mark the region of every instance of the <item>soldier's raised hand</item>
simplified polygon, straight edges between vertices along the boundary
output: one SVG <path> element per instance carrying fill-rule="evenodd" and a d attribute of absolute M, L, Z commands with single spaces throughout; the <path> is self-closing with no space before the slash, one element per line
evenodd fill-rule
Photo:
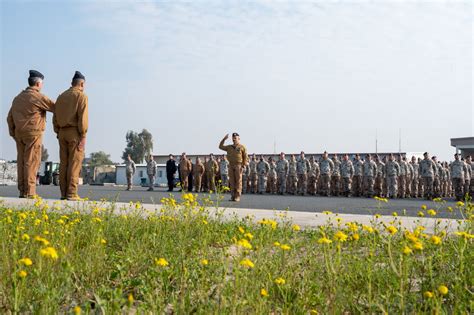
<path fill-rule="evenodd" d="M 229 134 L 226 134 L 224 138 L 222 139 L 227 140 L 229 138 Z"/>

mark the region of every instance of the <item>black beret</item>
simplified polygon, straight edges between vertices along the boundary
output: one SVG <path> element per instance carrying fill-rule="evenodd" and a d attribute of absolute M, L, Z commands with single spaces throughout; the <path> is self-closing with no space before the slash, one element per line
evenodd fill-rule
<path fill-rule="evenodd" d="M 232 138 L 233 137 L 239 136 L 239 134 L 235 132 L 232 134 Z"/>
<path fill-rule="evenodd" d="M 44 78 L 43 73 L 42 75 L 39 71 L 33 70 L 29 70 L 29 78 L 39 78 L 43 80 Z"/>
<path fill-rule="evenodd" d="M 72 80 L 80 79 L 85 80 L 85 76 L 79 71 L 75 71 L 75 73 Z"/>

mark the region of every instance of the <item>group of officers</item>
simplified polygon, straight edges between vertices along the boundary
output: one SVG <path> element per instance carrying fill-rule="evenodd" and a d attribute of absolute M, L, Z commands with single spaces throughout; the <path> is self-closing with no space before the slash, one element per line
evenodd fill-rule
<path fill-rule="evenodd" d="M 414 157 L 409 160 L 402 154 L 391 154 L 383 156 L 367 154 L 363 157 L 357 154 L 351 159 L 347 153 L 340 158 L 337 154 L 330 155 L 325 151 L 319 159 L 314 156 L 307 158 L 302 151 L 298 157 L 292 154 L 288 160 L 283 152 L 277 158 L 252 155 L 247 164 L 242 166 L 242 193 L 260 194 L 342 196 L 351 197 L 422 198 L 429 199 L 454 197 L 458 200 L 463 200 L 467 194 L 474 195 L 474 175 L 471 156 L 463 158 L 458 154 L 454 154 L 454 162 L 439 162 L 436 156 L 430 157 L 429 153 L 424 153 L 423 159 Z M 225 155 L 215 157 L 212 153 L 202 159 L 196 156 L 194 163 L 183 153 L 177 165 L 182 189 L 188 191 L 207 192 L 228 186 L 229 161 Z M 174 161 L 171 155 L 169 161 Z"/>
<path fill-rule="evenodd" d="M 9 133 L 16 143 L 17 153 L 17 179 L 20 198 L 33 198 L 36 194 L 36 178 L 41 160 L 43 135 L 46 125 L 46 112 L 53 112 L 53 127 L 59 143 L 60 157 L 60 166 L 59 179 L 61 199 L 76 200 L 80 199 L 77 193 L 79 176 L 83 161 L 86 136 L 88 129 L 88 98 L 84 92 L 85 84 L 85 76 L 77 70 L 72 78 L 71 87 L 58 96 L 56 103 L 41 93 L 44 77 L 39 71 L 29 70 L 28 87 L 17 95 L 13 101 L 7 117 Z"/>

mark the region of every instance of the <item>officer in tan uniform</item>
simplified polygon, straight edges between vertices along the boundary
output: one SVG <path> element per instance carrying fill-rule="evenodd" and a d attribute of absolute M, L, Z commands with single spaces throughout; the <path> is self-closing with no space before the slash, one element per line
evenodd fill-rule
<path fill-rule="evenodd" d="M 239 134 L 234 132 L 232 136 L 233 145 L 224 145 L 225 141 L 229 138 L 227 134 L 221 141 L 219 145 L 219 149 L 227 152 L 227 158 L 229 162 L 229 181 L 231 192 L 231 197 L 230 201 L 240 201 L 241 194 L 242 190 L 242 170 L 244 166 L 248 164 L 248 160 L 247 151 L 244 145 L 240 144 L 240 138 Z"/>
<path fill-rule="evenodd" d="M 19 198 L 33 197 L 36 193 L 36 176 L 41 160 L 42 135 L 45 129 L 46 111 L 54 111 L 54 102 L 44 95 L 40 93 L 43 83 L 44 76 L 40 72 L 33 70 L 29 70 L 28 87 L 13 99 L 12 105 L 7 117 L 10 136 L 15 139 L 17 150 L 17 177 L 19 193 Z"/>
<path fill-rule="evenodd" d="M 182 153 L 181 158 L 179 164 L 179 168 L 181 183 L 181 190 L 179 191 L 183 191 L 183 192 L 188 190 L 188 182 L 189 174 L 191 173 L 192 169 L 192 162 L 187 158 L 186 153 Z"/>
<path fill-rule="evenodd" d="M 85 84 L 85 77 L 77 70 L 72 79 L 71 87 L 60 95 L 57 100 L 54 112 L 53 120 L 54 130 L 58 135 L 60 151 L 60 181 L 61 199 L 78 200 L 79 198 L 77 191 L 78 182 L 84 156 L 85 141 L 88 128 L 88 100 L 87 96 L 84 92 Z"/>
<path fill-rule="evenodd" d="M 196 160 L 193 169 L 193 178 L 194 182 L 195 192 L 201 192 L 201 183 L 202 177 L 205 172 L 205 167 L 203 163 L 201 161 L 199 157 L 196 157 Z"/>

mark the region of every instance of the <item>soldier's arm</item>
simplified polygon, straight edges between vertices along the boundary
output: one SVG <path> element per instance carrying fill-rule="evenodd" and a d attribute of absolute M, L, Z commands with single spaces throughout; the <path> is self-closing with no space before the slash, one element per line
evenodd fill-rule
<path fill-rule="evenodd" d="M 227 150 L 228 146 L 224 145 L 226 138 L 226 137 L 222 139 L 219 144 L 219 149 L 220 149 L 227 152 Z"/>
<path fill-rule="evenodd" d="M 82 138 L 85 138 L 86 134 L 88 130 L 88 99 L 86 95 L 83 95 L 81 101 L 79 102 L 78 111 L 77 116 L 78 114 L 78 129 L 79 133 Z"/>
<path fill-rule="evenodd" d="M 12 109 L 10 109 L 10 110 L 7 117 L 7 121 L 9 129 L 9 135 L 12 137 L 16 136 L 15 135 L 15 126 L 12 113 Z"/>
<path fill-rule="evenodd" d="M 132 162 L 133 175 L 136 171 L 136 167 L 135 162 Z"/>
<path fill-rule="evenodd" d="M 248 165 L 248 158 L 247 151 L 245 146 L 242 146 L 241 155 L 242 153 L 242 165 Z"/>
<path fill-rule="evenodd" d="M 55 102 L 54 102 L 46 96 L 44 94 L 43 96 L 40 103 L 38 104 L 41 109 L 46 111 L 53 112 L 55 107 Z"/>
<path fill-rule="evenodd" d="M 55 133 L 58 134 L 60 128 L 58 123 L 57 121 L 57 117 L 55 111 L 53 114 L 53 128 Z"/>

